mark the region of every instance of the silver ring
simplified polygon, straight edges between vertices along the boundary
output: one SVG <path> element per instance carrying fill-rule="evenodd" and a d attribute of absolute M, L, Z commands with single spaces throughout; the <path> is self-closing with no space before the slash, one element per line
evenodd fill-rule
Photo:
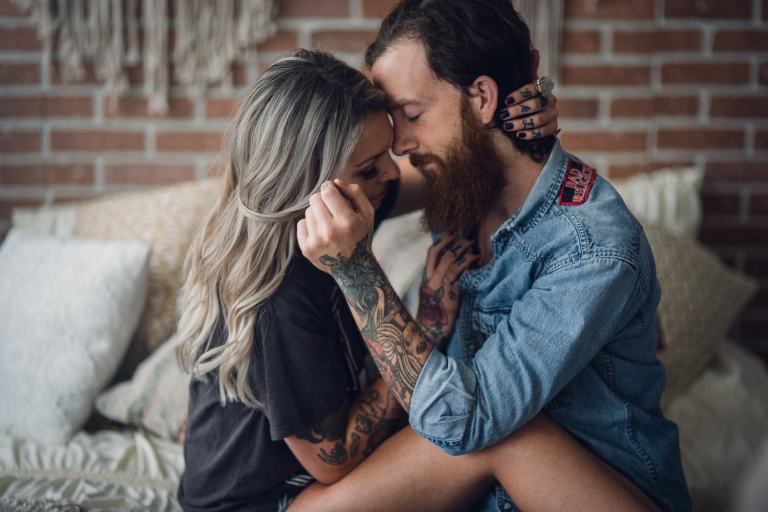
<path fill-rule="evenodd" d="M 538 77 L 535 82 L 535 86 L 539 93 L 543 96 L 548 96 L 551 94 L 554 87 L 554 84 L 550 77 Z"/>
<path fill-rule="evenodd" d="M 451 282 L 447 277 L 444 277 L 443 280 L 443 282 L 447 284 Z"/>

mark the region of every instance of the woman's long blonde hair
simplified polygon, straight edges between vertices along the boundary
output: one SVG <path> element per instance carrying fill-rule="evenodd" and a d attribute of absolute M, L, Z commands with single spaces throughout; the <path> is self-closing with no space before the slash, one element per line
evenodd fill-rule
<path fill-rule="evenodd" d="M 229 161 L 223 193 L 204 228 L 194 241 L 185 261 L 185 283 L 181 293 L 177 356 L 182 367 L 200 379 L 217 378 L 221 401 L 238 400 L 254 408 L 260 406 L 249 385 L 249 366 L 259 308 L 279 287 L 295 253 L 297 223 L 309 205 L 309 198 L 324 181 L 340 177 L 362 133 L 366 117 L 385 108 L 385 97 L 363 74 L 324 52 L 301 50 L 294 55 L 275 62 L 257 79 L 241 102 L 227 134 Z M 214 331 L 221 326 L 223 316 L 226 338 L 225 342 L 212 344 Z"/>

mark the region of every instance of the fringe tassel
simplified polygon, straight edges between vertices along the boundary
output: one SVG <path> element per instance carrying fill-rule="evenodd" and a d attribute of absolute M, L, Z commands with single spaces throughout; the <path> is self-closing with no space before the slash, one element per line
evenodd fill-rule
<path fill-rule="evenodd" d="M 53 43 L 57 41 L 56 54 L 63 82 L 79 81 L 84 78 L 84 61 L 92 58 L 97 79 L 105 82 L 104 88 L 112 106 L 118 96 L 125 93 L 129 87 L 126 69 L 143 59 L 145 94 L 148 98 L 148 113 L 153 114 L 166 114 L 168 109 L 169 71 L 168 41 L 169 36 L 168 1 L 174 1 L 176 15 L 174 61 L 176 65 L 176 78 L 181 84 L 193 87 L 197 93 L 202 93 L 208 85 L 219 82 L 231 85 L 231 67 L 234 62 L 249 56 L 257 44 L 274 34 L 275 0 L 142 0 L 144 38 L 143 55 L 139 50 L 139 0 L 14 0 L 22 9 L 31 9 L 33 19 L 37 21 L 39 38 L 44 42 L 46 65 L 50 67 Z"/>

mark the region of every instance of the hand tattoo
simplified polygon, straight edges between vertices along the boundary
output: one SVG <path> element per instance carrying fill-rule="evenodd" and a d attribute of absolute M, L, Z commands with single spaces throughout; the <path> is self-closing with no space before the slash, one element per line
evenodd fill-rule
<path fill-rule="evenodd" d="M 529 99 L 534 96 L 533 95 L 531 91 L 526 88 L 526 89 L 521 90 L 521 96 L 525 99 Z"/>
<path fill-rule="evenodd" d="M 542 137 L 542 133 L 541 130 L 537 130 L 532 132 L 535 139 L 536 138 L 540 138 Z"/>
<path fill-rule="evenodd" d="M 534 121 L 531 119 L 523 119 L 522 121 L 524 129 L 530 129 L 534 128 Z"/>
<path fill-rule="evenodd" d="M 543 108 L 547 106 L 549 102 L 549 100 L 544 96 L 543 95 L 540 99 L 540 107 Z"/>
<path fill-rule="evenodd" d="M 520 108 L 521 113 L 526 113 L 530 111 L 531 109 L 532 108 L 526 105 L 522 104 L 521 103 Z"/>
<path fill-rule="evenodd" d="M 366 235 L 358 243 L 350 256 L 346 257 L 339 253 L 334 257 L 325 254 L 319 258 L 320 263 L 329 267 L 330 272 L 340 287 L 353 311 L 364 340 L 389 388 L 393 391 L 405 409 L 409 411 L 411 398 L 419 375 L 428 355 L 427 350 L 428 341 L 399 299 L 369 249 L 370 235 Z"/>

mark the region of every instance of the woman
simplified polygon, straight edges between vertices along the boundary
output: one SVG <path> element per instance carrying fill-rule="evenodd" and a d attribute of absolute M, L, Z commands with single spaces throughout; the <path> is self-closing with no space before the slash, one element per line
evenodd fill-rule
<path fill-rule="evenodd" d="M 390 213 L 402 213 L 417 194 L 413 193 L 414 175 L 401 176 L 389 154 L 392 132 L 385 110 L 385 97 L 360 73 L 325 53 L 303 50 L 272 65 L 257 80 L 241 104 L 229 133 L 230 164 L 222 197 L 188 255 L 180 325 L 180 360 L 191 372 L 189 420 L 185 446 L 186 469 L 179 488 L 179 500 L 186 511 L 279 510 L 314 480 L 319 481 L 301 499 L 310 510 L 329 503 L 327 495 L 312 501 L 321 484 L 352 482 L 356 467 L 408 421 L 405 414 L 372 365 L 345 300 L 332 278 L 314 267 L 297 249 L 296 225 L 321 183 L 337 178 L 359 187 L 377 211 L 376 224 Z M 428 458 L 444 474 L 462 478 L 463 484 L 444 490 L 447 504 L 465 510 L 495 479 L 501 480 L 508 462 L 521 461 L 532 471 L 553 471 L 535 492 L 555 488 L 561 493 L 584 485 L 604 490 L 602 501 L 620 510 L 643 509 L 629 488 L 543 414 L 498 445 L 469 456 L 452 458 L 438 451 Z M 445 238 L 430 251 L 426 285 L 436 290 L 447 278 L 452 290 L 438 299 L 451 325 L 458 309 L 456 280 L 477 256 L 467 252 L 471 241 Z M 360 510 L 361 502 L 345 501 L 343 491 L 330 509 Z M 424 442 L 407 427 L 397 434 L 406 444 Z M 394 510 L 385 498 L 370 498 L 381 510 Z M 427 504 L 412 502 L 414 510 L 427 510 Z M 453 246 L 439 258 L 441 247 Z M 401 186 L 403 201 L 395 201 Z"/>

